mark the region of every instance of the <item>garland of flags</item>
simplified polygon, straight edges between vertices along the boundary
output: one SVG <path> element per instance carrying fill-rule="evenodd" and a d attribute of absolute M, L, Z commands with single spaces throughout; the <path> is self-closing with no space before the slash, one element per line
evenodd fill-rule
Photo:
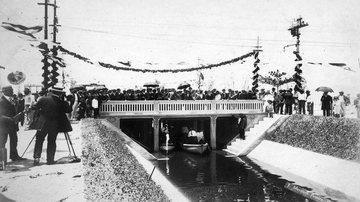
<path fill-rule="evenodd" d="M 251 57 L 254 53 L 255 52 L 251 52 L 236 58 L 218 63 L 197 67 L 188 68 L 174 69 L 153 69 L 141 68 L 143 69 L 130 67 L 131 66 L 130 62 L 125 63 L 127 64 L 119 63 L 124 65 L 127 67 L 121 66 L 119 66 L 107 63 L 102 62 L 98 62 L 98 63 L 101 67 L 118 70 L 130 71 L 146 73 L 173 73 L 186 72 L 197 71 L 206 69 L 210 69 L 216 67 L 227 65 L 240 61 L 248 57 Z M 83 61 L 92 64 L 96 64 L 89 59 L 74 52 L 70 51 L 61 46 L 59 46 L 59 50 L 66 54 Z"/>
<path fill-rule="evenodd" d="M 159 70 L 153 69 L 149 69 L 145 68 L 141 69 L 128 67 L 123 67 L 110 64 L 101 62 L 98 62 L 100 66 L 107 68 L 118 70 L 132 71 L 136 72 L 151 73 L 171 73 L 188 72 L 202 70 L 206 69 L 210 69 L 216 67 L 227 65 L 237 62 L 253 55 L 255 53 L 251 52 L 249 53 L 244 55 L 233 59 L 215 64 L 211 64 L 204 66 L 188 68 L 174 69 L 157 69 Z"/>

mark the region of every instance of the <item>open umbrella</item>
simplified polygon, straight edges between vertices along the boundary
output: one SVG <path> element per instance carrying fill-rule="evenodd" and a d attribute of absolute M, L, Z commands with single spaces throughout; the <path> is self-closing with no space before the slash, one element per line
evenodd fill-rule
<path fill-rule="evenodd" d="M 319 87 L 314 91 L 328 92 L 334 92 L 330 87 L 326 87 L 322 86 L 323 87 Z"/>
<path fill-rule="evenodd" d="M 185 89 L 191 86 L 190 84 L 186 82 L 182 82 L 178 87 L 178 89 Z"/>
<path fill-rule="evenodd" d="M 7 78 L 9 82 L 10 83 L 14 85 L 17 85 L 21 83 L 25 80 L 26 77 L 24 73 L 19 71 L 15 71 L 17 72 L 13 72 L 9 74 L 8 74 Z"/>
<path fill-rule="evenodd" d="M 154 88 L 159 87 L 159 84 L 157 82 L 153 81 L 154 82 L 146 82 L 143 86 L 143 87 L 147 87 L 148 88 L 153 87 Z"/>
<path fill-rule="evenodd" d="M 76 85 L 72 87 L 69 89 L 72 91 L 86 90 L 86 87 L 83 85 Z"/>

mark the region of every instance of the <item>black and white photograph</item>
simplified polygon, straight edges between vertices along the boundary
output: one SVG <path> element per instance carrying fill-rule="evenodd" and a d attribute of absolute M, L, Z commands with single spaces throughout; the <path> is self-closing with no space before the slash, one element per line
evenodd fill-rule
<path fill-rule="evenodd" d="M 146 0 L 0 0 L 0 202 L 71 202 L 92 201 L 157 202 L 162 201 L 195 202 L 360 202 L 360 2 L 356 0 L 293 0 L 222 0 Z"/>

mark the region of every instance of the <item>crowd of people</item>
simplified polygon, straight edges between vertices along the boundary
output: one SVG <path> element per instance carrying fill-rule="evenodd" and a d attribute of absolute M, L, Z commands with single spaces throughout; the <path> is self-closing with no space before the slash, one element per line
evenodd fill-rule
<path fill-rule="evenodd" d="M 178 89 L 150 88 L 139 90 L 129 89 L 121 91 L 120 89 L 112 90 L 103 89 L 99 90 L 70 89 L 70 94 L 66 95 L 65 92 L 54 87 L 48 91 L 44 90 L 36 93 L 31 93 L 30 89 L 25 88 L 23 93 L 14 94 L 11 86 L 6 86 L 2 88 L 2 95 L 0 99 L 0 149 L 5 148 L 5 144 L 9 135 L 10 139 L 10 157 L 13 161 L 24 160 L 17 152 L 17 132 L 19 129 L 19 124 L 27 129 L 36 129 L 36 140 L 34 152 L 34 164 L 38 165 L 44 139 L 48 134 L 48 143 L 47 162 L 50 164 L 54 163 L 53 157 L 56 146 L 56 137 L 58 132 L 64 132 L 72 130 L 69 120 L 79 120 L 86 117 L 91 117 L 95 118 L 99 117 L 99 110 L 102 103 L 111 100 L 129 100 L 133 101 L 140 100 L 222 100 L 253 99 L 264 100 L 264 110 L 271 117 L 273 113 L 282 114 L 303 114 L 314 115 L 314 100 L 310 91 L 300 92 L 295 91 L 291 88 L 277 91 L 275 88 L 266 91 L 263 89 L 255 92 L 242 90 L 240 91 L 231 89 L 219 91 L 215 89 L 207 91 L 195 90 L 190 88 Z M 339 92 L 339 95 L 332 97 L 325 91 L 321 98 L 321 108 L 324 116 L 346 117 L 346 106 L 350 105 L 350 100 L 343 92 Z M 360 118 L 360 95 L 359 93 L 353 103 L 357 109 L 357 117 Z"/>
<path fill-rule="evenodd" d="M 101 104 L 110 100 L 122 100 L 126 101 L 147 100 L 228 100 L 253 99 L 264 100 L 264 111 L 270 115 L 275 114 L 303 114 L 314 115 L 314 100 L 310 91 L 298 92 L 290 88 L 278 90 L 274 88 L 270 90 L 261 89 L 255 92 L 242 90 L 222 89 L 221 91 L 214 89 L 205 91 L 189 87 L 184 89 L 162 88 L 132 89 L 123 90 L 119 89 L 108 90 L 106 89 L 92 90 L 87 90 L 84 88 L 77 89 L 77 88 L 70 89 L 70 94 L 64 95 L 64 100 L 66 100 L 72 108 L 72 112 L 67 117 L 72 120 L 79 120 L 83 118 L 98 118 Z M 350 104 L 349 98 L 345 97 L 344 92 L 339 92 L 338 96 L 332 97 L 325 91 L 320 101 L 321 101 L 321 108 L 324 116 L 332 116 L 345 117 L 345 107 Z M 21 111 L 25 109 L 26 113 L 24 117 L 20 122 L 21 125 L 31 126 L 31 124 L 34 111 L 29 109 L 41 95 L 46 94 L 43 90 L 38 93 L 31 93 L 29 89 L 25 87 L 24 94 L 12 95 L 17 111 Z"/>
<path fill-rule="evenodd" d="M 83 89 L 70 89 L 71 94 L 66 96 L 66 98 L 74 109 L 69 119 L 79 120 L 86 117 L 92 117 L 97 118 L 99 115 L 99 109 L 102 103 L 111 100 L 125 100 L 129 101 L 144 100 L 218 100 L 229 99 L 233 100 L 238 99 L 257 99 L 256 93 L 251 91 L 225 90 L 220 91 L 215 89 L 206 91 L 189 88 L 182 89 L 152 88 L 138 90 L 133 89 L 121 90 L 122 89 L 106 90 L 106 89 L 94 91 L 93 90 L 87 91 Z"/>

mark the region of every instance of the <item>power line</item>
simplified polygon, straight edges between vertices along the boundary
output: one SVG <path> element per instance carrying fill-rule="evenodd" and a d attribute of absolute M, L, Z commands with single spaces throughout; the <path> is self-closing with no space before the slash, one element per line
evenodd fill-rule
<path fill-rule="evenodd" d="M 92 32 L 96 33 L 109 34 L 117 36 L 121 36 L 134 38 L 138 38 L 152 40 L 169 41 L 185 43 L 191 43 L 202 44 L 211 45 L 222 46 L 243 47 L 253 47 L 252 45 L 236 44 L 236 42 L 246 41 L 253 42 L 254 42 L 258 39 L 254 38 L 241 38 L 237 39 L 233 38 L 222 38 L 225 39 L 229 39 L 234 40 L 234 43 L 229 43 L 209 42 L 193 41 L 189 41 L 174 39 L 169 39 L 156 37 L 139 35 L 135 34 L 126 34 L 108 31 L 85 28 L 72 26 L 62 26 L 65 28 L 75 29 L 85 31 Z M 320 46 L 323 44 L 328 46 L 337 47 L 346 47 L 351 45 L 351 43 L 336 42 L 318 41 L 303 41 L 305 47 L 306 46 Z M 291 40 L 287 40 L 267 39 L 262 39 L 263 43 L 268 44 L 281 44 L 293 42 Z M 181 35 L 168 35 L 170 36 L 181 37 Z"/>

